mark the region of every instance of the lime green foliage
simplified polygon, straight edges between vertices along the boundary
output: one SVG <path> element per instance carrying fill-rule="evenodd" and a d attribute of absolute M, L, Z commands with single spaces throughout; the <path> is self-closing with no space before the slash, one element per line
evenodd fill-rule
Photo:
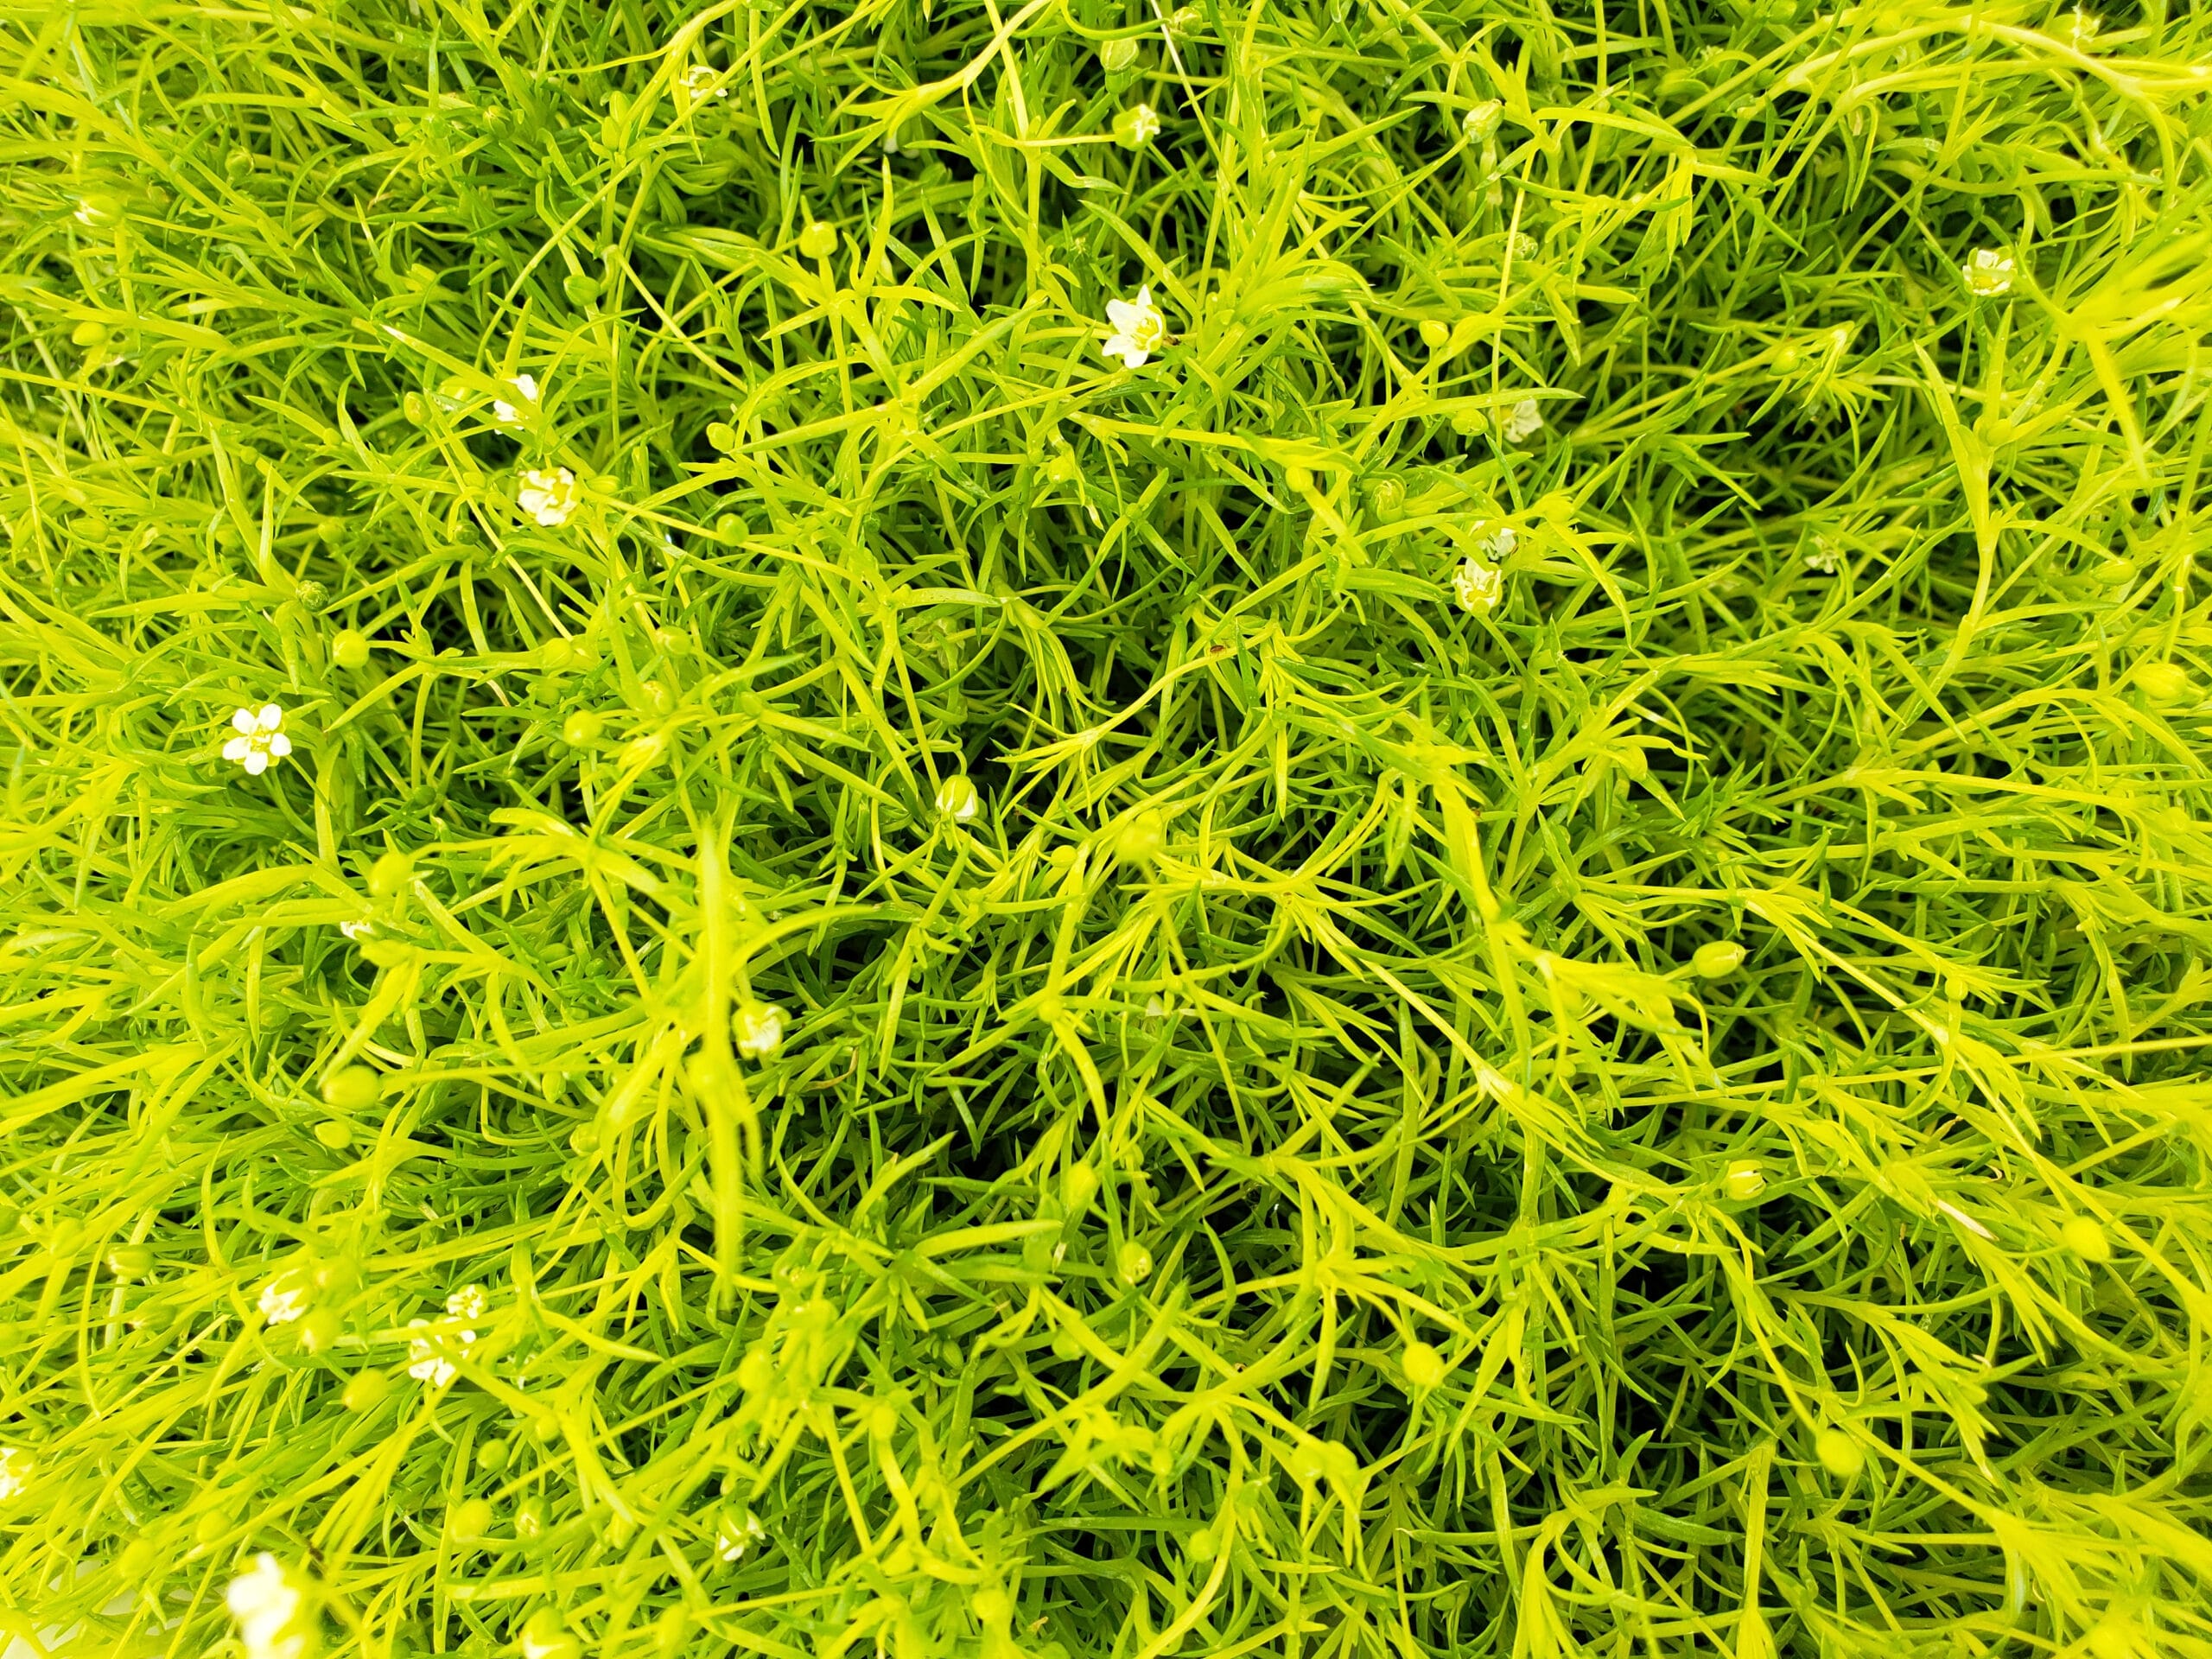
<path fill-rule="evenodd" d="M 2212 1234 L 2206 550 L 2212 22 L 2170 0 L 2092 16 L 2044 0 L 1351 0 L 646 4 L 162 1 L 10 9 L 0 26 L 0 687 L 1 1605 L 75 1655 L 289 1651 L 631 1656 L 1325 1656 L 2212 1654 Z"/>

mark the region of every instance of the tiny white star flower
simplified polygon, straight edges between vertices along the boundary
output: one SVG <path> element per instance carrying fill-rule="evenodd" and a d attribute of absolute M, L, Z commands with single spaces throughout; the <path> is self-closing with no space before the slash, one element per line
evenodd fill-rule
<path fill-rule="evenodd" d="M 240 763 L 250 775 L 258 775 L 265 771 L 272 760 L 290 754 L 292 743 L 281 729 L 284 715 L 279 706 L 270 702 L 256 710 L 245 708 L 235 709 L 231 721 L 236 734 L 224 746 L 223 759 Z"/>
<path fill-rule="evenodd" d="M 749 999 L 737 1010 L 732 1020 L 738 1052 L 750 1058 L 762 1058 L 775 1053 L 781 1046 L 785 1022 L 782 1010 L 775 1005 Z"/>
<path fill-rule="evenodd" d="M 448 1334 L 429 1331 L 427 1320 L 411 1319 L 408 1329 L 425 1333 L 410 1338 L 408 1373 L 410 1376 L 439 1388 L 448 1386 L 457 1376 L 457 1368 L 449 1354 L 448 1341 L 457 1343 L 464 1351 L 477 1338 L 474 1331 L 464 1330 Z"/>
<path fill-rule="evenodd" d="M 1164 316 L 1153 302 L 1147 285 L 1141 287 L 1134 301 L 1115 300 L 1107 302 L 1108 319 L 1116 332 L 1102 347 L 1106 356 L 1120 358 L 1127 368 L 1141 368 L 1150 356 L 1160 351 L 1168 340 Z"/>
<path fill-rule="evenodd" d="M 1540 405 L 1535 397 L 1524 397 L 1513 406 L 1502 422 L 1502 430 L 1508 442 L 1517 444 L 1524 442 L 1542 429 L 1545 423 Z"/>
<path fill-rule="evenodd" d="M 558 527 L 565 523 L 578 504 L 575 476 L 566 467 L 550 469 L 524 469 L 517 497 L 519 507 L 543 527 Z"/>
<path fill-rule="evenodd" d="M 287 1274 L 273 1281 L 263 1288 L 258 1300 L 258 1309 L 266 1322 L 273 1325 L 296 1320 L 306 1311 L 305 1287 L 296 1274 Z"/>
<path fill-rule="evenodd" d="M 30 1471 L 29 1456 L 16 1446 L 0 1447 L 0 1502 L 5 1502 L 21 1494 L 28 1487 Z"/>
<path fill-rule="evenodd" d="M 488 1305 L 484 1287 L 477 1284 L 467 1284 L 452 1293 L 446 1300 L 446 1306 L 449 1314 L 461 1319 L 477 1319 L 483 1316 Z"/>
<path fill-rule="evenodd" d="M 718 1557 L 726 1563 L 734 1563 L 741 1560 L 750 1548 L 766 1541 L 766 1533 L 756 1516 L 748 1510 L 741 1519 L 725 1516 L 718 1528 L 715 1546 Z"/>
<path fill-rule="evenodd" d="M 1128 149 L 1140 149 L 1159 135 L 1162 129 L 1162 123 L 1156 111 L 1147 104 L 1140 103 L 1122 113 L 1114 123 L 1114 133 L 1117 143 Z"/>
<path fill-rule="evenodd" d="M 251 1570 L 231 1583 L 225 1596 L 227 1606 L 239 1625 L 240 1637 L 249 1659 L 299 1659 L 305 1650 L 308 1634 L 302 1625 L 302 1594 L 272 1554 L 264 1552 L 257 1556 Z"/>
<path fill-rule="evenodd" d="M 522 404 L 531 405 L 532 413 L 539 397 L 539 387 L 532 376 L 525 373 L 515 376 L 507 385 Z M 493 405 L 495 422 L 503 426 L 520 425 L 526 417 L 524 412 L 514 403 L 496 397 Z"/>
<path fill-rule="evenodd" d="M 1840 566 L 1837 548 L 1825 537 L 1815 537 L 1803 556 L 1803 563 L 1808 569 L 1821 575 L 1834 575 Z"/>
<path fill-rule="evenodd" d="M 1999 251 L 1983 249 L 1974 251 L 1962 269 L 1962 277 L 1970 293 L 1978 297 L 1994 297 L 2006 293 L 2012 286 L 2016 267 L 2012 257 Z"/>
<path fill-rule="evenodd" d="M 348 939 L 355 942 L 375 936 L 375 929 L 373 922 L 366 918 L 355 920 L 342 922 L 339 925 L 341 934 Z"/>
<path fill-rule="evenodd" d="M 709 98 L 721 99 L 727 97 L 727 87 L 717 84 L 718 73 L 711 65 L 694 64 L 686 69 L 682 78 L 682 83 L 688 96 L 696 101 Z"/>
<path fill-rule="evenodd" d="M 1459 566 L 1453 575 L 1452 584 L 1456 600 L 1462 609 L 1472 613 L 1495 608 L 1503 594 L 1502 572 L 1497 567 L 1476 558 L 1469 558 Z"/>

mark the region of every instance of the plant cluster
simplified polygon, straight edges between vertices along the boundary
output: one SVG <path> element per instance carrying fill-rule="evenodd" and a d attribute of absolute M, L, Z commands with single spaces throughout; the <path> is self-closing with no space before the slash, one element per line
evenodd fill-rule
<path fill-rule="evenodd" d="M 2089 12 L 2045 0 L 720 0 L 696 12 L 652 0 L 154 0 L 0 12 L 0 1637 L 75 1656 L 1152 1659 L 2212 1654 L 2212 1090 L 2208 535 L 2212 14 L 2160 0 Z"/>

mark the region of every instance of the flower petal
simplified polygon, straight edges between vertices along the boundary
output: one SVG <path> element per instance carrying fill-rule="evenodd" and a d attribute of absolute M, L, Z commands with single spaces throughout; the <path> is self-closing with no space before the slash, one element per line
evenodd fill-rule
<path fill-rule="evenodd" d="M 1141 307 L 1135 302 L 1116 299 L 1108 301 L 1106 308 L 1109 321 L 1116 329 L 1124 334 L 1133 331 L 1140 323 L 1141 317 Z"/>
<path fill-rule="evenodd" d="M 231 719 L 233 728 L 242 734 L 251 734 L 255 729 L 255 718 L 252 711 L 243 707 L 235 710 Z"/>
<path fill-rule="evenodd" d="M 223 758 L 228 760 L 238 761 L 244 760 L 252 747 L 247 737 L 239 734 L 227 741 L 222 752 Z"/>
<path fill-rule="evenodd" d="M 267 746 L 270 753 L 277 757 L 288 756 L 292 751 L 292 744 L 289 738 L 280 732 L 270 735 Z"/>
<path fill-rule="evenodd" d="M 257 776 L 265 772 L 269 764 L 268 755 L 260 748 L 252 748 L 244 758 L 243 763 L 245 770 L 250 775 Z"/>
<path fill-rule="evenodd" d="M 263 706 L 257 715 L 256 723 L 260 729 L 272 732 L 280 728 L 283 719 L 283 710 L 278 705 L 270 703 Z"/>

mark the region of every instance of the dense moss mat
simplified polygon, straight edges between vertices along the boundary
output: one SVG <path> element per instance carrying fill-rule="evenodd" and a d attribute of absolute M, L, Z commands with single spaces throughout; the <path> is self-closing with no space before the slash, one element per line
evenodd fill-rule
<path fill-rule="evenodd" d="M 2212 1235 L 2206 554 L 2212 18 L 2161 0 L 2099 18 L 2042 1 L 1577 0 L 749 3 L 149 1 L 6 10 L 0 105 L 0 1596 L 16 1635 L 94 1653 L 920 1656 L 2093 1655 L 2212 1654 Z"/>

